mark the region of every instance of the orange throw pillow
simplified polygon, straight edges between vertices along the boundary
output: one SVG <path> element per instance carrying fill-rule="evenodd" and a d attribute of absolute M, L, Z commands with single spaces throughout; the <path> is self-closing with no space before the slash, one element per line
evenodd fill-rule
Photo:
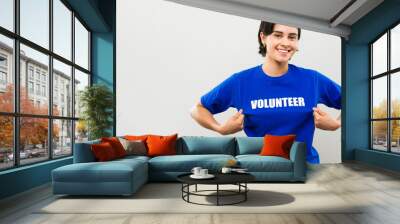
<path fill-rule="evenodd" d="M 290 159 L 290 150 L 293 143 L 295 139 L 296 135 L 276 136 L 268 134 L 264 136 L 264 144 L 262 149 L 261 150 L 260 155 L 265 156 L 278 156 L 283 157 L 287 159 Z"/>
<path fill-rule="evenodd" d="M 93 144 L 91 145 L 91 149 L 96 159 L 96 160 L 101 162 L 103 161 L 107 161 L 112 160 L 117 158 L 117 157 L 113 148 L 111 144 L 107 142 L 103 142 L 98 144 Z"/>
<path fill-rule="evenodd" d="M 145 142 L 149 135 L 134 136 L 132 135 L 126 135 L 123 137 L 127 140 L 134 141 L 140 140 L 144 142 Z"/>
<path fill-rule="evenodd" d="M 101 142 L 106 142 L 110 143 L 110 144 L 114 150 L 115 154 L 117 157 L 118 158 L 125 157 L 126 155 L 126 151 L 123 146 L 120 142 L 118 138 L 116 137 L 103 137 L 101 140 Z"/>
<path fill-rule="evenodd" d="M 155 157 L 153 156 L 170 155 L 175 155 L 176 153 L 176 142 L 178 134 L 176 134 L 169 136 L 165 136 L 149 135 L 146 142 L 148 147 L 148 156 Z"/>

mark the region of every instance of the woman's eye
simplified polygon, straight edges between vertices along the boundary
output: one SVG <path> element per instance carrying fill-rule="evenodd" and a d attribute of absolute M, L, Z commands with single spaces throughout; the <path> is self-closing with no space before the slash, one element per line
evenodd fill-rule
<path fill-rule="evenodd" d="M 277 37 L 281 37 L 283 35 L 276 34 L 273 36 Z"/>

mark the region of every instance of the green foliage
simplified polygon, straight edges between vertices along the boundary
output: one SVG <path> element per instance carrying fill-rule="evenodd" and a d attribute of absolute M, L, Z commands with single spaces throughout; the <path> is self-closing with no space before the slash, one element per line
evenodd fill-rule
<path fill-rule="evenodd" d="M 80 105 L 82 109 L 82 118 L 85 122 L 88 128 L 89 135 L 89 139 L 95 139 L 111 135 L 107 131 L 112 125 L 113 103 L 113 95 L 111 91 L 105 86 L 100 84 L 96 84 L 89 87 L 86 87 L 85 90 L 80 93 Z"/>

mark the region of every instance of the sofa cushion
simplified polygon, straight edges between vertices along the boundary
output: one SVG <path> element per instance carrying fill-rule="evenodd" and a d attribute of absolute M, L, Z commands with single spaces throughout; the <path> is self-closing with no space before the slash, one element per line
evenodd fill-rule
<path fill-rule="evenodd" d="M 251 154 L 258 154 L 260 153 L 263 146 L 263 137 L 236 137 L 237 145 L 236 151 L 236 155 Z"/>
<path fill-rule="evenodd" d="M 129 163 L 136 160 L 146 162 L 151 158 L 146 156 L 133 155 L 129 155 L 131 156 L 126 156 L 126 157 L 115 160 L 112 161 L 115 162 L 125 162 Z"/>
<path fill-rule="evenodd" d="M 141 170 L 143 164 L 145 166 L 148 167 L 148 163 L 149 157 L 145 156 L 129 156 L 131 157 L 127 157 L 111 161 L 112 163 L 119 164 L 123 164 L 127 166 L 131 167 L 134 172 L 137 172 Z M 147 172 L 143 174 L 147 176 Z M 138 169 L 139 168 L 141 169 Z M 146 169 L 147 171 L 147 168 Z"/>
<path fill-rule="evenodd" d="M 60 167 L 52 171 L 53 181 L 64 182 L 128 182 L 132 181 L 132 177 L 134 172 L 143 172 L 142 175 L 148 175 L 146 171 L 144 174 L 144 167 L 147 166 L 146 162 L 136 159 L 131 159 L 130 161 L 124 160 L 117 160 L 105 162 L 101 162 L 81 163 L 72 164 Z"/>
<path fill-rule="evenodd" d="M 192 167 L 202 167 L 208 169 L 212 172 L 218 171 L 226 164 L 229 159 L 236 159 L 230 155 L 223 155 L 209 154 L 207 155 L 184 155 L 164 156 L 154 157 L 149 160 L 149 170 L 154 172 L 155 171 L 160 171 L 167 172 L 171 171 L 178 172 L 191 172 Z"/>
<path fill-rule="evenodd" d="M 218 154 L 235 155 L 235 139 L 232 137 L 215 137 L 193 136 L 184 136 L 179 138 L 177 146 L 177 154 L 193 155 L 206 154 Z"/>
<path fill-rule="evenodd" d="M 293 170 L 293 163 L 289 160 L 282 157 L 274 156 L 270 156 L 250 155 L 239 155 L 235 157 L 238 161 L 241 168 L 247 168 L 249 172 L 292 172 Z"/>

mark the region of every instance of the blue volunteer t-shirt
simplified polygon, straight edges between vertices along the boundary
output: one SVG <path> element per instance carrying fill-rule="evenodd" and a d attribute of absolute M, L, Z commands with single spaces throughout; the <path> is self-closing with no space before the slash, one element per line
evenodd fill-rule
<path fill-rule="evenodd" d="M 244 131 L 248 137 L 262 137 L 267 134 L 276 135 L 281 135 L 296 134 L 296 141 L 305 142 L 307 147 L 307 161 L 311 163 L 319 163 L 319 156 L 317 151 L 312 145 L 315 128 L 313 113 L 312 108 L 317 106 L 318 102 L 330 107 L 341 109 L 341 87 L 333 81 L 315 70 L 307 69 L 290 64 L 288 70 L 284 75 L 277 77 L 270 76 L 264 73 L 261 65 L 236 73 L 224 81 L 209 92 L 201 97 L 201 104 L 213 114 L 215 114 L 225 111 L 230 107 L 243 110 L 244 117 Z"/>

